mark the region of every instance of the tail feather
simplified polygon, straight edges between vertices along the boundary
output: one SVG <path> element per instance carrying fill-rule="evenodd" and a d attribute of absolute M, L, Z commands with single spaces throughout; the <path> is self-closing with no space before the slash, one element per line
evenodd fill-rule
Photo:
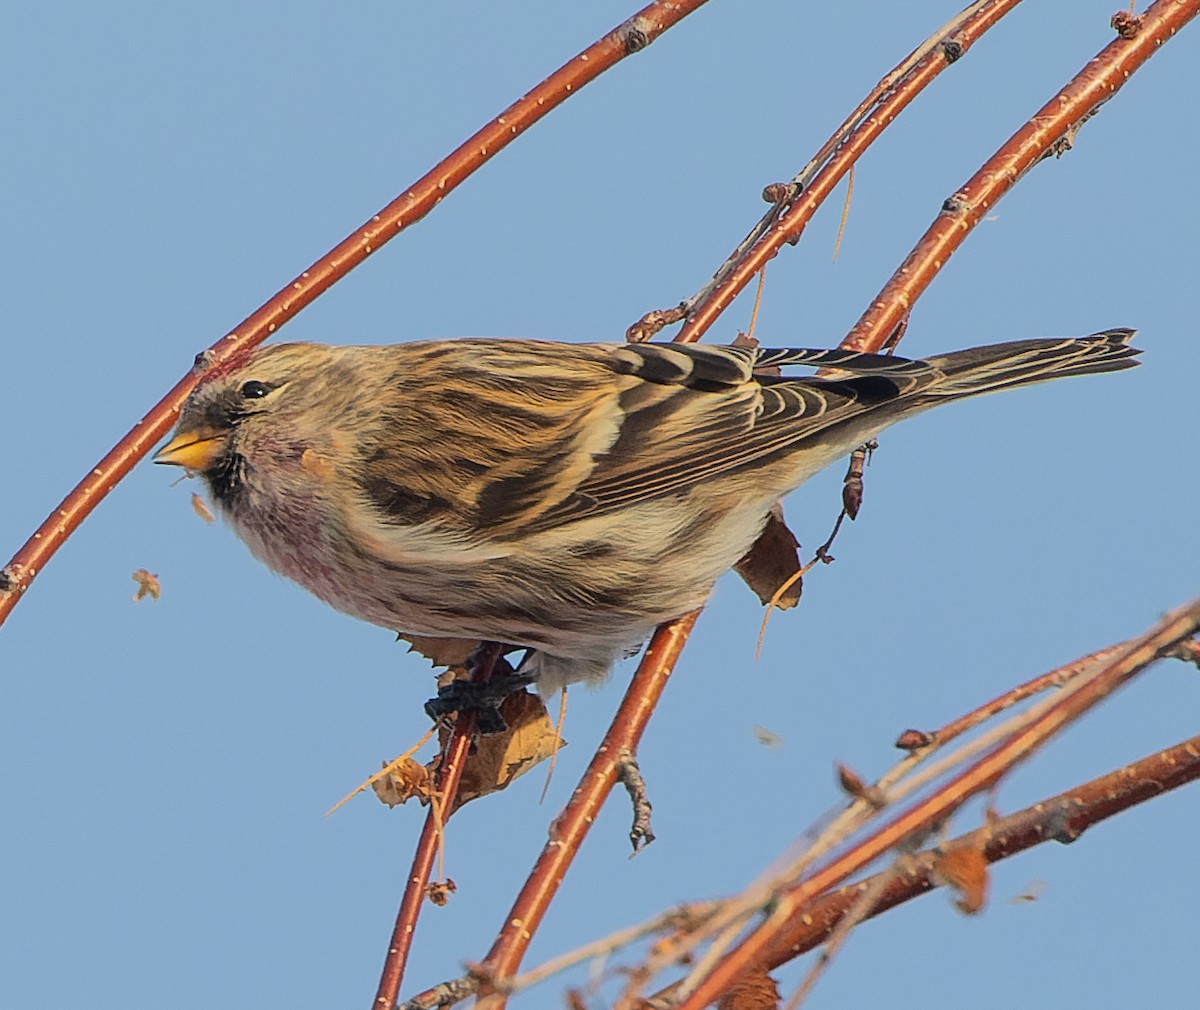
<path fill-rule="evenodd" d="M 1085 337 L 1059 340 L 1029 340 L 979 347 L 924 359 L 944 373 L 945 377 L 920 392 L 924 398 L 954 398 L 985 393 L 1062 377 L 1108 372 L 1135 367 L 1138 363 L 1134 358 L 1141 351 L 1128 345 L 1137 331 L 1123 328 L 1105 331 Z"/>

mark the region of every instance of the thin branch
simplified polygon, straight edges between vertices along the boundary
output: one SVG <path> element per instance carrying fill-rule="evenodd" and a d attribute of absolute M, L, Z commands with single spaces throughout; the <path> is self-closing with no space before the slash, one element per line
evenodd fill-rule
<path fill-rule="evenodd" d="M 1200 778 L 1200 736 L 1196 736 L 1001 818 L 997 817 L 985 825 L 906 859 L 903 866 L 887 868 L 879 873 L 844 886 L 807 904 L 764 951 L 759 966 L 770 972 L 826 942 L 869 891 L 877 895 L 863 919 L 870 919 L 941 886 L 934 867 L 944 852 L 962 848 L 981 851 L 988 864 L 998 862 L 1049 841 L 1070 844 L 1091 827 Z M 651 996 L 652 1001 L 667 1001 L 679 990 L 679 983 L 673 983 Z"/>
<path fill-rule="evenodd" d="M 684 342 L 698 340 L 753 277 L 785 244 L 794 244 L 841 179 L 890 124 L 943 71 L 963 56 L 978 38 L 1015 7 L 1020 0 L 982 0 L 970 6 L 930 36 L 883 79 L 789 185 L 768 187 L 764 195 L 770 195 L 776 204 L 728 258 L 707 286 L 686 302 L 687 320 L 677 339 Z"/>
<path fill-rule="evenodd" d="M 762 961 L 764 951 L 774 942 L 792 916 L 812 900 L 910 838 L 924 834 L 973 796 L 992 787 L 1017 764 L 1032 755 L 1041 745 L 1151 663 L 1200 630 L 1200 601 L 1195 601 L 1173 613 L 1107 663 L 1097 675 L 1077 691 L 1058 700 L 1028 727 L 1001 743 L 929 797 L 902 812 L 853 847 L 783 893 L 773 902 L 770 915 L 708 973 L 689 982 L 688 993 L 677 1010 L 700 1010 L 718 997 L 741 971 Z"/>
<path fill-rule="evenodd" d="M 552 976 L 583 962 L 605 957 L 645 937 L 667 932 L 692 929 L 705 920 L 717 906 L 717 902 L 693 902 L 672 908 L 642 923 L 621 929 L 590 943 L 552 959 L 514 978 L 505 988 L 510 993 L 529 988 Z"/>
<path fill-rule="evenodd" d="M 764 872 L 758 880 L 730 899 L 699 928 L 658 946 L 647 963 L 647 978 L 687 957 L 695 961 L 695 952 L 706 941 L 710 942 L 703 961 L 715 963 L 734 943 L 752 918 L 821 858 L 828 855 L 891 806 L 920 786 L 923 781 L 939 776 L 995 743 L 1028 727 L 1054 700 L 1024 713 L 970 743 L 917 776 L 914 770 L 967 730 L 1009 707 L 995 698 L 932 734 L 919 734 L 926 743 L 915 749 L 870 785 L 862 784 L 852 792 L 853 802 L 830 817 L 822 818 L 807 834 L 803 850 Z M 1100 661 L 1132 646 L 1130 641 L 1085 656 L 1013 689 L 1001 698 L 1013 703 L 1051 685 L 1064 686 L 1084 674 L 1096 675 Z M 629 986 L 627 994 L 631 1001 L 635 995 L 635 987 Z"/>
<path fill-rule="evenodd" d="M 1031 168 L 1052 153 L 1060 155 L 1069 149 L 1077 129 L 1120 89 L 1141 66 L 1200 11 L 1200 0 L 1156 0 L 1142 17 L 1138 31 L 1131 35 L 1119 35 L 1019 129 L 956 193 L 945 201 L 942 211 L 840 345 L 847 350 L 874 351 L 901 320 L 977 224 Z"/>
<path fill-rule="evenodd" d="M 1096 651 L 1031 679 L 1007 691 L 931 733 L 909 730 L 902 734 L 901 740 L 909 734 L 916 734 L 929 741 L 918 747 L 912 746 L 903 747 L 913 752 L 914 757 L 924 756 L 932 746 L 947 744 L 1003 711 L 1046 690 L 1061 687 L 1092 666 L 1112 657 L 1128 643 L 1119 643 Z"/>
<path fill-rule="evenodd" d="M 434 793 L 413 858 L 381 976 L 373 1007 L 388 1010 L 395 1005 L 420 912 L 426 898 L 434 857 L 440 852 L 444 836 L 444 823 L 452 809 L 471 740 L 476 728 L 477 714 L 473 709 L 458 713 L 454 727 L 446 743 L 438 769 Z M 475 683 L 486 683 L 491 677 L 502 652 L 502 646 L 489 642 L 473 655 L 468 678 Z M 447 811 L 446 819 L 442 817 L 442 810 Z"/>
<path fill-rule="evenodd" d="M 778 221 L 763 232 L 775 242 L 769 254 L 761 252 L 762 242 L 738 260 L 736 265 L 690 318 L 676 340 L 695 340 L 734 296 L 720 293 L 739 291 L 784 241 L 797 238 L 816 204 L 831 191 L 839 177 L 892 118 L 943 68 L 936 61 L 956 60 L 980 34 L 1011 7 L 1012 3 L 979 3 L 965 12 L 965 20 L 957 24 L 954 38 L 941 37 L 930 41 L 925 57 L 915 58 L 911 72 L 907 72 L 884 101 L 889 113 L 883 114 L 878 108 L 843 141 L 836 157 L 828 164 L 838 166 L 818 174 L 806 192 L 778 216 Z M 546 849 L 521 895 L 530 894 L 538 909 L 535 921 L 521 914 L 522 898 L 506 921 L 504 932 L 484 964 L 493 979 L 502 980 L 516 968 L 532 933 L 545 910 L 540 877 L 551 878 L 560 868 L 563 873 L 574 853 L 563 856 L 572 845 L 566 844 Z M 884 336 L 875 346 L 881 346 L 899 327 L 911 306 L 911 300 L 899 303 L 904 310 L 882 330 Z M 598 804 L 611 788 L 611 783 L 598 779 L 591 783 L 589 803 Z M 481 1005 L 492 1009 L 503 1005 L 503 997 L 494 995 L 481 999 Z M 622 704 L 642 704 L 635 695 L 639 688 L 637 680 L 628 691 Z M 648 332 L 644 326 L 634 326 L 630 339 L 645 339 Z M 667 624 L 661 630 L 687 635 L 677 624 Z M 1059 137 L 1049 134 L 1044 139 L 1048 149 Z M 722 990 L 705 982 L 708 991 L 713 997 Z M 607 737 L 598 755 L 605 754 L 612 743 Z M 649 655 L 639 669 L 639 677 L 645 670 Z M 552 862 L 556 870 L 552 872 L 542 865 Z M 809 207 L 803 214 L 798 208 Z"/>
<path fill-rule="evenodd" d="M 623 58 L 645 48 L 669 28 L 704 4 L 707 0 L 656 0 L 577 55 L 458 147 L 419 180 L 281 290 L 196 359 L 196 365 L 137 423 L 67 496 L 0 572 L 0 626 L 57 550 L 92 511 L 169 430 L 188 395 L 206 370 L 263 342 L 304 307 L 403 230 L 422 218 L 459 184 L 541 118 Z"/>
<path fill-rule="evenodd" d="M 1070 844 L 1089 828 L 1131 808 L 1200 778 L 1200 735 L 1173 746 L 990 823 L 938 847 L 940 851 L 962 847 L 981 849 L 988 862 L 996 862 L 1048 841 Z M 765 952 L 765 962 L 773 969 L 822 943 L 862 890 L 871 886 L 875 876 L 836 890 L 808 906 L 803 917 L 797 917 Z M 868 917 L 873 917 L 936 887 L 932 871 L 938 851 L 920 853 L 908 870 L 886 886 Z"/>
<path fill-rule="evenodd" d="M 514 975 L 533 936 L 601 808 L 616 783 L 622 750 L 634 752 L 698 614 L 694 613 L 659 627 L 651 640 L 609 729 L 562 813 L 555 819 L 551 836 L 530 873 L 483 964 L 494 985 L 484 987 L 479 1007 L 496 1010 L 506 1001 L 495 987 Z"/>
<path fill-rule="evenodd" d="M 906 859 L 902 856 L 893 866 L 875 875 L 859 889 L 855 900 L 846 910 L 830 933 L 827 945 L 816 962 L 812 964 L 783 1009 L 794 1010 L 802 1003 L 831 964 L 834 957 L 840 950 L 855 927 L 869 916 L 889 884 L 901 871 Z"/>

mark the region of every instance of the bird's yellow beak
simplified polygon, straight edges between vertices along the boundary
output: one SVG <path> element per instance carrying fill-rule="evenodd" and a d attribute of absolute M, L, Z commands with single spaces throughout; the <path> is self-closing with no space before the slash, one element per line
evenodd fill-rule
<path fill-rule="evenodd" d="M 194 471 L 204 471 L 214 462 L 219 454 L 227 433 L 204 429 L 180 432 L 154 455 L 153 463 L 181 466 Z"/>

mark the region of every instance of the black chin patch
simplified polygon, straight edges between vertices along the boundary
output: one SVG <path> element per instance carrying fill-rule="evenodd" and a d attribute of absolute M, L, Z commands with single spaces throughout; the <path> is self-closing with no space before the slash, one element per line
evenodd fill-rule
<path fill-rule="evenodd" d="M 230 452 L 222 457 L 204 475 L 212 491 L 214 497 L 221 505 L 228 505 L 236 499 L 244 486 L 244 476 L 247 464 L 245 458 L 237 452 Z"/>

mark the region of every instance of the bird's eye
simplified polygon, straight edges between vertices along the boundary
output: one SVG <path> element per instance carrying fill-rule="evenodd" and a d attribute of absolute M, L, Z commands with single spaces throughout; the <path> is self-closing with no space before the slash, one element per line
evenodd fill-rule
<path fill-rule="evenodd" d="M 241 388 L 241 394 L 244 399 L 259 399 L 265 397 L 272 391 L 273 387 L 260 381 L 252 380 L 245 383 Z"/>

